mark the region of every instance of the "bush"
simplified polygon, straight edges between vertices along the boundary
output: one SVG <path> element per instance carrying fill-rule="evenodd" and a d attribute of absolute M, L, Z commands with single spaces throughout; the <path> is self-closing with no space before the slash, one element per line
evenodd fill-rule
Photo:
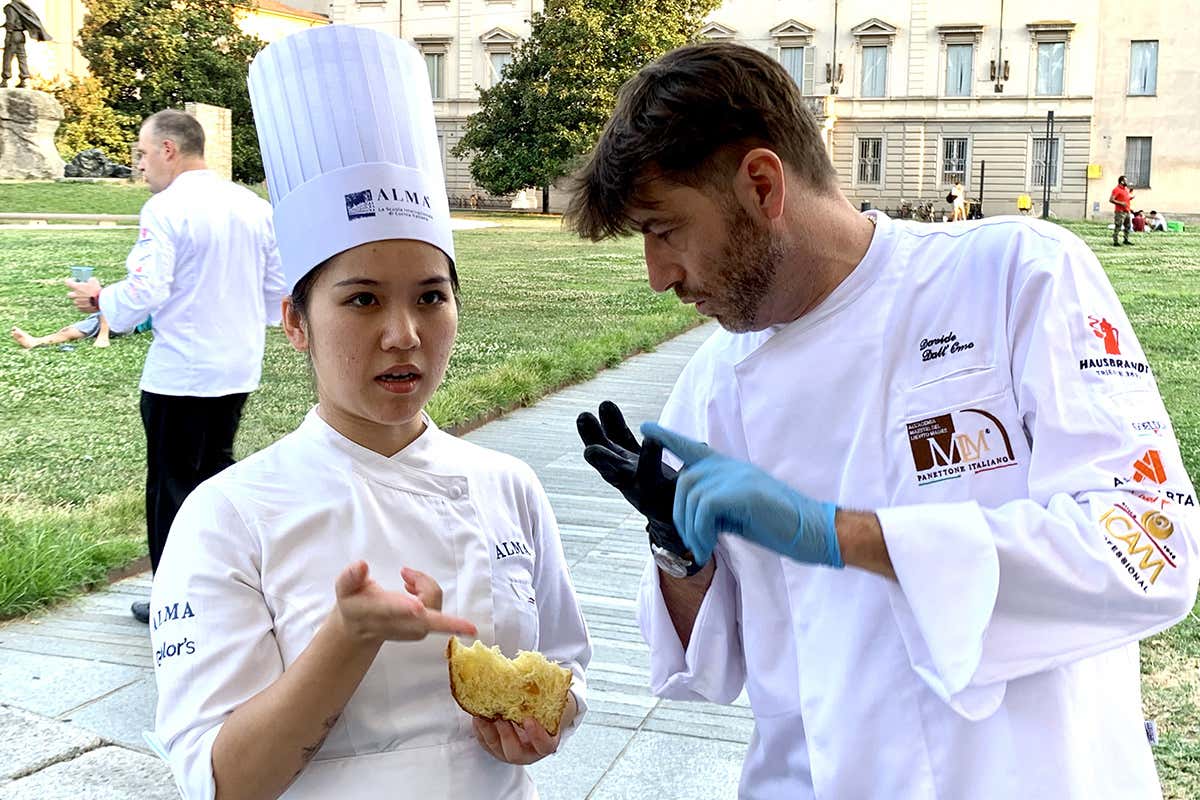
<path fill-rule="evenodd" d="M 70 75 L 68 79 L 39 80 L 35 85 L 40 90 L 53 94 L 63 108 L 64 118 L 55 136 L 55 142 L 60 155 L 67 161 L 83 150 L 97 147 L 112 161 L 129 166 L 132 141 L 127 130 L 136 129 L 137 120 L 113 110 L 108 104 L 110 95 L 100 81 L 91 76 Z"/>

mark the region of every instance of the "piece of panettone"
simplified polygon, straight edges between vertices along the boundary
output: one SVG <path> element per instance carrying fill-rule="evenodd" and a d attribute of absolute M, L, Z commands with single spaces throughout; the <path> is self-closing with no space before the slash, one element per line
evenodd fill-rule
<path fill-rule="evenodd" d="M 446 648 L 451 692 L 458 705 L 469 714 L 491 720 L 503 718 L 518 724 L 531 717 L 538 721 L 551 736 L 556 735 L 567 701 L 572 678 L 570 670 L 550 662 L 539 652 L 519 651 L 515 659 L 506 658 L 496 646 L 488 647 L 478 640 L 468 647 L 462 645 L 456 637 L 451 637 Z"/>

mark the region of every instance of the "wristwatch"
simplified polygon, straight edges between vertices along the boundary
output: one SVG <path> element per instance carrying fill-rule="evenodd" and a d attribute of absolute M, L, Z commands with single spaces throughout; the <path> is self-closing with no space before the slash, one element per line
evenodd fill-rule
<path fill-rule="evenodd" d="M 700 570 L 694 563 L 657 545 L 652 542 L 650 547 L 653 558 L 656 564 L 663 572 L 672 577 L 682 579 L 695 574 Z"/>
<path fill-rule="evenodd" d="M 680 539 L 672 526 L 665 526 L 650 519 L 646 528 L 650 538 L 650 550 L 656 565 L 669 576 L 680 579 L 693 576 L 701 570 L 704 566 L 696 564 L 691 553 Z"/>

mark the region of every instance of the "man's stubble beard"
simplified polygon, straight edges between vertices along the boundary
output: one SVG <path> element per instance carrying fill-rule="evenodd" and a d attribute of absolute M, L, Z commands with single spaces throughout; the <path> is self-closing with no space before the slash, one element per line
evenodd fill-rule
<path fill-rule="evenodd" d="M 759 226 L 740 204 L 730 201 L 727 208 L 727 238 L 710 274 L 715 274 L 714 289 L 720 294 L 719 303 L 714 315 L 723 328 L 735 334 L 764 329 L 767 324 L 760 321 L 763 308 L 773 289 L 784 255 L 784 246 L 766 230 Z"/>

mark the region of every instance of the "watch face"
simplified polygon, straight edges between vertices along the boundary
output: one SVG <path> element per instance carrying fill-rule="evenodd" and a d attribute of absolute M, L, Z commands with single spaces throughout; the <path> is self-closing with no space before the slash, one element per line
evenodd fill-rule
<path fill-rule="evenodd" d="M 692 565 L 691 561 L 683 558 L 674 553 L 655 544 L 651 543 L 650 548 L 655 562 L 659 568 L 672 577 L 679 578 L 688 577 L 688 570 Z"/>

